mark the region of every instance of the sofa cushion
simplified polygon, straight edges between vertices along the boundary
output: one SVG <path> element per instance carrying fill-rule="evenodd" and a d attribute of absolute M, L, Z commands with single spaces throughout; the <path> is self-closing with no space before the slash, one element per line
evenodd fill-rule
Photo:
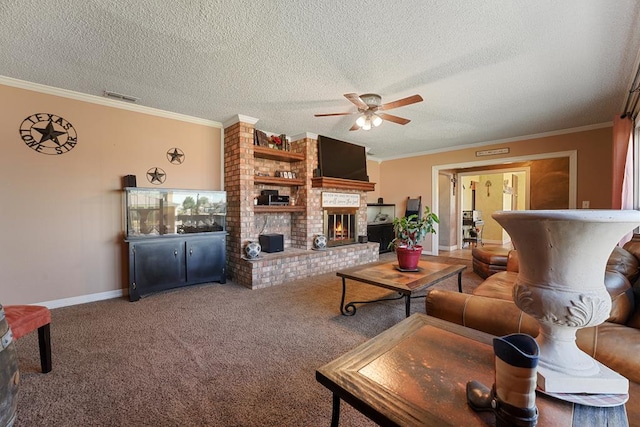
<path fill-rule="evenodd" d="M 512 295 L 513 287 L 518 276 L 518 272 L 506 271 L 493 274 L 473 290 L 472 294 L 476 295 L 512 301 L 513 299 Z"/>
<path fill-rule="evenodd" d="M 634 255 L 625 249 L 618 246 L 616 246 L 608 259 L 606 269 L 618 271 L 622 274 L 632 283 L 638 278 L 640 271 L 640 263 Z"/>

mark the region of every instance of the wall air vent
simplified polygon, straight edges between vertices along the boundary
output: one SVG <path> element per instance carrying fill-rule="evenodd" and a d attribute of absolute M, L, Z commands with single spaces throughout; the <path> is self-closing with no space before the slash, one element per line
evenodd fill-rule
<path fill-rule="evenodd" d="M 103 93 L 104 96 L 107 97 L 120 100 L 129 102 L 136 103 L 141 99 L 133 96 L 132 96 L 105 90 Z"/>

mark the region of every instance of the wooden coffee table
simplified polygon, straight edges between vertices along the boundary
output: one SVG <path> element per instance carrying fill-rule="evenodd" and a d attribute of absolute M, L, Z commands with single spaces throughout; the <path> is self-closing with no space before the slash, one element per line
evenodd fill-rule
<path fill-rule="evenodd" d="M 338 271 L 336 275 L 342 278 L 342 293 L 340 310 L 343 315 L 351 316 L 356 313 L 356 304 L 363 304 L 405 298 L 405 305 L 406 317 L 410 316 L 410 303 L 412 298 L 424 298 L 424 295 L 414 297 L 413 294 L 436 284 L 454 275 L 458 274 L 458 290 L 462 293 L 462 273 L 467 267 L 463 265 L 454 265 L 420 260 L 418 266 L 418 271 L 400 271 L 397 262 L 379 262 L 371 264 L 367 264 Z M 390 289 L 399 293 L 399 296 L 392 298 L 385 298 L 367 301 L 352 301 L 345 305 L 346 287 L 346 279 L 349 279 L 379 287 Z"/>
<path fill-rule="evenodd" d="M 340 400 L 346 402 L 379 425 L 390 426 L 481 426 L 494 425 L 495 419 L 491 412 L 475 412 L 466 404 L 466 383 L 471 380 L 478 380 L 490 387 L 494 382 L 494 355 L 491 335 L 422 314 L 417 313 L 316 371 L 316 379 L 333 393 L 332 426 L 339 426 Z M 597 408 L 574 404 L 537 393 L 536 404 L 539 410 L 538 426 L 590 426 L 607 425 L 627 425 L 624 405 L 613 408 Z"/>

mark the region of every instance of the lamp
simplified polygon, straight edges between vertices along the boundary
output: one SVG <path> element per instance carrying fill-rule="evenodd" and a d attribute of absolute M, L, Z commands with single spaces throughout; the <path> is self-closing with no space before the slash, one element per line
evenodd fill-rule
<path fill-rule="evenodd" d="M 382 123 L 383 119 L 377 115 L 369 111 L 362 114 L 356 121 L 356 125 L 360 127 L 361 129 L 365 130 L 369 130 L 373 127 L 377 127 Z"/>

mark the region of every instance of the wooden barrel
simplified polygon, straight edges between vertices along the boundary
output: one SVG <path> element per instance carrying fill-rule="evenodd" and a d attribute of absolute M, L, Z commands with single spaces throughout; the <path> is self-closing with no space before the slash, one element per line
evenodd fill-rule
<path fill-rule="evenodd" d="M 17 403 L 17 395 L 19 383 L 19 375 L 16 352 L 12 334 L 6 319 L 3 307 L 0 304 L 0 427 L 9 427 L 13 425 L 16 417 Z"/>

